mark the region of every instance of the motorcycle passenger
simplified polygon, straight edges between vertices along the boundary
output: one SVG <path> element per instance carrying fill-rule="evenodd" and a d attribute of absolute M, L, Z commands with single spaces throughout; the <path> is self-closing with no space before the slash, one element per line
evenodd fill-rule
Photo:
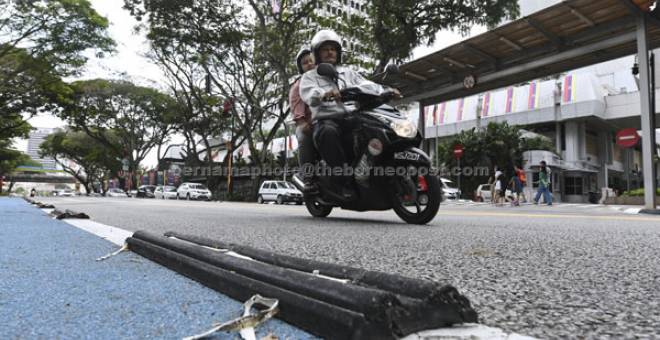
<path fill-rule="evenodd" d="M 335 65 L 338 75 L 337 85 L 332 80 L 318 74 L 317 69 L 310 70 L 303 75 L 300 84 L 300 95 L 305 103 L 310 107 L 312 113 L 313 131 L 313 140 L 322 159 L 332 168 L 339 167 L 343 169 L 348 167 L 348 160 L 343 145 L 343 133 L 347 128 L 343 115 L 347 112 L 341 100 L 340 89 L 367 85 L 374 93 L 382 93 L 389 90 L 394 92 L 397 97 L 399 92 L 394 89 L 387 89 L 380 85 L 367 80 L 355 71 L 341 66 L 342 58 L 342 51 L 341 38 L 332 30 L 321 30 L 313 37 L 311 46 L 316 64 L 327 63 Z M 345 175 L 338 176 L 333 172 L 331 180 L 339 199 L 350 202 L 358 197 L 351 184 L 350 177 Z"/>
<path fill-rule="evenodd" d="M 299 164 L 301 168 L 307 164 L 313 164 L 316 159 L 316 150 L 315 152 L 312 136 L 312 131 L 311 112 L 307 104 L 303 102 L 300 96 L 300 78 L 298 78 L 291 87 L 289 95 L 289 105 L 291 109 L 296 126 L 295 134 L 299 145 Z M 296 56 L 296 65 L 300 75 L 316 67 L 311 50 L 303 46 Z M 318 190 L 313 183 L 310 174 L 303 171 L 301 174 L 305 186 L 303 192 L 312 193 Z"/>

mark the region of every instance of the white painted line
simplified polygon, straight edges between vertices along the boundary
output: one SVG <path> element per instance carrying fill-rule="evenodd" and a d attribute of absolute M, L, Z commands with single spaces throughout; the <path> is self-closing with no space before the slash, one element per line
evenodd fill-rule
<path fill-rule="evenodd" d="M 119 246 L 123 246 L 125 243 L 127 238 L 131 237 L 133 233 L 120 228 L 106 225 L 86 219 L 63 219 L 61 221 L 93 234 L 109 241 Z M 47 214 L 51 214 L 49 213 L 56 209 L 40 209 Z"/>
<path fill-rule="evenodd" d="M 87 219 L 65 219 L 60 221 L 62 221 L 107 240 L 119 246 L 123 246 L 127 239 L 133 235 L 133 232 L 95 222 Z"/>
<path fill-rule="evenodd" d="M 400 340 L 438 340 L 442 339 L 461 340 L 531 340 L 537 340 L 535 338 L 514 333 L 507 333 L 500 329 L 477 324 L 463 324 L 459 325 L 455 325 L 452 327 L 424 331 L 409 335 Z"/>

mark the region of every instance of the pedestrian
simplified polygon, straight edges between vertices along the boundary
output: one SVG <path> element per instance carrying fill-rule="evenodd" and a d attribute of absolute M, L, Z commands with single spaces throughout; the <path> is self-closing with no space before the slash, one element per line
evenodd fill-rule
<path fill-rule="evenodd" d="M 495 186 L 497 178 L 497 173 L 499 172 L 498 167 L 496 164 L 493 169 L 493 175 L 489 177 L 488 184 L 489 186 L 491 203 L 495 203 Z"/>
<path fill-rule="evenodd" d="M 523 202 L 528 202 L 527 201 L 524 189 L 527 185 L 526 180 L 526 176 L 525 172 L 520 166 L 516 165 L 514 168 L 515 174 L 515 176 L 517 179 L 515 183 L 516 192 L 516 196 L 518 203 L 520 203 L 522 199 Z"/>
<path fill-rule="evenodd" d="M 301 99 L 300 92 L 300 80 L 303 74 L 316 67 L 311 49 L 307 47 L 303 46 L 296 56 L 295 60 L 298 72 L 301 76 L 295 81 L 291 87 L 289 95 L 289 104 L 296 126 L 295 134 L 299 145 L 299 150 L 298 157 L 300 170 L 300 175 L 305 185 L 303 191 L 306 193 L 312 193 L 318 190 L 313 181 L 313 175 L 309 170 L 311 169 L 310 165 L 315 163 L 317 158 L 313 142 L 312 133 L 311 111 L 308 105 Z"/>
<path fill-rule="evenodd" d="M 538 190 L 534 199 L 534 204 L 538 204 L 541 195 L 543 195 L 544 202 L 549 206 L 552 206 L 552 198 L 549 189 L 549 172 L 547 168 L 547 165 L 545 161 L 541 161 L 540 165 L 539 178 L 539 182 Z"/>
<path fill-rule="evenodd" d="M 493 201 L 496 206 L 497 206 L 501 205 L 504 201 L 504 195 L 503 174 L 502 172 L 498 170 L 495 174 L 495 179 L 493 195 Z"/>

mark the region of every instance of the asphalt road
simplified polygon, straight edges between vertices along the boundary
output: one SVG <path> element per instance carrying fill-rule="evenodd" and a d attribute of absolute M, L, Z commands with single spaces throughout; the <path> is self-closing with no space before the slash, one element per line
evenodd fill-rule
<path fill-rule="evenodd" d="M 143 199 L 76 198 L 39 198 L 44 202 L 54 203 L 57 208 L 68 208 L 88 213 L 94 221 L 133 231 L 146 230 L 160 233 L 173 230 L 248 245 L 291 255 L 387 272 L 452 284 L 469 298 L 479 313 L 482 323 L 510 331 L 543 338 L 610 338 L 614 339 L 659 338 L 660 332 L 660 216 L 625 214 L 607 207 L 559 205 L 552 206 L 494 207 L 487 205 L 443 205 L 436 219 L 426 226 L 404 225 L 392 211 L 360 213 L 336 210 L 326 219 L 311 219 L 303 206 L 260 205 L 247 203 L 169 201 Z"/>

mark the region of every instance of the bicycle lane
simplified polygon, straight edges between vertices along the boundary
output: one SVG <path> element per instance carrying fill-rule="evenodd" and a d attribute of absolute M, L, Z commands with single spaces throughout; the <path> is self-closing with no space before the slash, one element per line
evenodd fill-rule
<path fill-rule="evenodd" d="M 228 321 L 241 315 L 242 303 L 231 299 L 131 252 L 123 252 L 104 261 L 95 260 L 118 249 L 116 245 L 62 221 L 53 219 L 40 210 L 19 199 L 0 198 L 0 321 L 0 336 L 4 339 L 38 338 L 125 339 L 143 339 L 147 338 L 178 339 L 208 330 L 214 323 Z M 273 335 L 281 339 L 297 339 L 314 338 L 309 334 L 279 320 L 269 320 L 256 328 L 257 338 Z M 238 333 L 218 333 L 218 338 L 239 338 Z"/>

